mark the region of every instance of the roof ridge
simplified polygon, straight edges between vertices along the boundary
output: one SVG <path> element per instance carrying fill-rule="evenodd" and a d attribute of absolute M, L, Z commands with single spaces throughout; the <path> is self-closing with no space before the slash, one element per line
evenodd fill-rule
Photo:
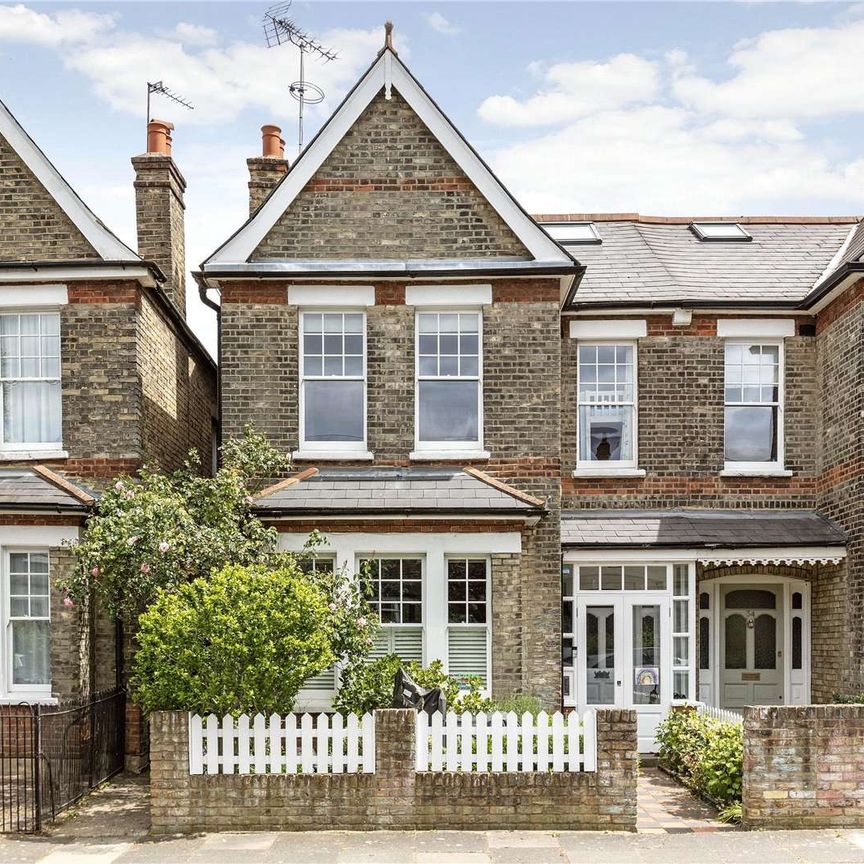
<path fill-rule="evenodd" d="M 318 468 L 314 467 L 309 467 L 285 479 L 262 490 L 252 497 L 258 500 L 267 497 L 283 489 L 297 484 L 308 478 L 318 474 Z"/>
<path fill-rule="evenodd" d="M 69 481 L 65 478 L 41 464 L 32 465 L 32 471 L 50 483 L 68 494 L 84 504 L 91 505 L 95 503 L 95 498 L 87 492 Z"/>
<path fill-rule="evenodd" d="M 462 468 L 462 472 L 477 479 L 486 484 L 513 497 L 526 503 L 539 508 L 545 506 L 545 499 L 541 499 L 524 492 L 491 476 L 471 466 Z"/>
<path fill-rule="evenodd" d="M 804 215 L 800 216 L 764 215 L 725 215 L 721 214 L 684 216 L 660 216 L 641 214 L 637 212 L 626 212 L 618 213 L 563 213 L 531 214 L 537 222 L 592 221 L 596 222 L 613 221 L 623 221 L 641 224 L 653 224 L 686 225 L 695 221 L 732 221 L 744 224 L 856 224 L 861 222 L 864 217 L 857 215 Z"/>

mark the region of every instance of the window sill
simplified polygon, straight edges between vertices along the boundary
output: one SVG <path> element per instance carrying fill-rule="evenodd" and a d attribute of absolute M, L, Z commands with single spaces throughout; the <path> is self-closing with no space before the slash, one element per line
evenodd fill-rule
<path fill-rule="evenodd" d="M 347 451 L 324 451 L 299 450 L 292 452 L 292 459 L 296 460 L 311 461 L 370 461 L 374 460 L 374 453 L 367 450 Z"/>
<path fill-rule="evenodd" d="M 720 473 L 720 477 L 764 477 L 787 478 L 792 477 L 794 472 L 777 468 L 755 469 L 751 469 L 725 468 Z"/>
<path fill-rule="evenodd" d="M 31 461 L 62 459 L 68 458 L 68 452 L 64 450 L 42 450 L 22 450 L 18 451 L 8 450 L 0 450 L 0 462 Z"/>
<path fill-rule="evenodd" d="M 49 694 L 42 694 L 22 691 L 0 697 L 0 705 L 18 705 L 22 703 L 26 703 L 44 705 L 57 705 L 59 700 Z"/>
<path fill-rule="evenodd" d="M 442 460 L 451 461 L 465 461 L 490 460 L 490 452 L 483 450 L 457 450 L 437 449 L 435 450 L 422 450 L 412 451 L 409 455 L 410 461 L 438 461 Z"/>
<path fill-rule="evenodd" d="M 635 468 L 602 469 L 596 468 L 578 468 L 572 472 L 572 477 L 577 478 L 642 478 L 646 476 L 646 470 Z"/>

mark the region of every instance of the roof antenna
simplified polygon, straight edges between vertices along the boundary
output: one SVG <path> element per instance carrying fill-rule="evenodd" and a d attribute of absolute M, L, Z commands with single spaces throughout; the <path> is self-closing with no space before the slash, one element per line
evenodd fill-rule
<path fill-rule="evenodd" d="M 190 110 L 194 110 L 194 106 L 189 101 L 173 92 L 161 80 L 154 83 L 147 82 L 147 99 L 146 118 L 148 125 L 151 120 L 151 94 L 156 94 L 164 96 L 178 104 Z"/>
<path fill-rule="evenodd" d="M 272 6 L 266 11 L 262 21 L 267 47 L 274 47 L 287 43 L 295 45 L 300 51 L 300 78 L 289 85 L 289 92 L 298 102 L 298 154 L 302 151 L 304 135 L 303 129 L 304 115 L 304 105 L 309 104 L 319 104 L 324 100 L 325 94 L 321 88 L 305 79 L 304 60 L 307 53 L 315 55 L 327 62 L 337 59 L 337 53 L 326 48 L 309 34 L 301 29 L 287 14 L 294 0 L 288 0 Z"/>

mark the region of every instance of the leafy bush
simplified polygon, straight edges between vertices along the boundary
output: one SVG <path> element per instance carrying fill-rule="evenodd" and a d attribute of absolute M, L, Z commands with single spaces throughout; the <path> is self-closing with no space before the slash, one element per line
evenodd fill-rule
<path fill-rule="evenodd" d="M 658 728 L 657 739 L 660 744 L 659 757 L 662 765 L 680 777 L 698 791 L 723 804 L 730 804 L 741 800 L 743 763 L 743 730 L 740 725 L 722 721 L 699 714 L 694 710 L 670 711 Z"/>
<path fill-rule="evenodd" d="M 833 704 L 864 704 L 864 694 L 861 693 L 857 694 L 851 694 L 835 693 L 832 698 Z"/>
<path fill-rule="evenodd" d="M 253 493 L 266 478 L 277 476 L 288 468 L 288 459 L 248 427 L 243 438 L 230 440 L 222 448 L 223 464 L 214 478 L 201 476 L 199 458 L 192 450 L 184 467 L 168 475 L 152 467 L 143 467 L 135 477 L 121 477 L 101 495 L 82 539 L 71 545 L 76 562 L 72 572 L 60 585 L 72 602 L 84 601 L 94 593 L 111 615 L 119 615 L 133 622 L 161 589 L 171 589 L 229 564 L 263 564 L 277 556 L 278 534 L 274 527 L 267 527 L 253 514 Z"/>
<path fill-rule="evenodd" d="M 392 706 L 394 678 L 401 666 L 421 688 L 428 689 L 440 687 L 446 700 L 448 709 L 458 713 L 492 710 L 492 700 L 482 695 L 482 680 L 475 677 L 467 678 L 462 682 L 444 673 L 442 661 L 436 660 L 425 667 L 415 661 L 404 662 L 395 654 L 390 654 L 370 661 L 356 655 L 342 672 L 342 685 L 334 700 L 334 707 L 338 712 L 360 714 Z"/>
<path fill-rule="evenodd" d="M 283 713 L 291 711 L 297 693 L 304 681 L 328 668 L 337 658 L 333 649 L 334 617 L 327 594 L 288 559 L 280 569 L 270 570 L 262 566 L 229 565 L 205 578 L 199 578 L 169 590 L 160 590 L 154 603 L 140 616 L 139 649 L 135 657 L 133 685 L 136 700 L 145 711 L 168 709 L 223 713 Z"/>
<path fill-rule="evenodd" d="M 537 697 L 526 694 L 515 694 L 510 696 L 494 699 L 491 710 L 505 713 L 514 712 L 520 717 L 525 713 L 529 713 L 536 717 L 543 709 L 540 701 Z"/>

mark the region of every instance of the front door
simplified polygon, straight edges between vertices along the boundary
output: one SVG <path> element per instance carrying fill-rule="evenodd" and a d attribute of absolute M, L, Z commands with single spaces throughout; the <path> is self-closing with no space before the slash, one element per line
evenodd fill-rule
<path fill-rule="evenodd" d="M 721 700 L 722 707 L 742 708 L 748 705 L 782 704 L 784 699 L 783 653 L 783 590 L 781 585 L 751 585 L 731 584 L 721 586 L 722 624 L 720 628 L 720 652 L 722 661 Z"/>
<path fill-rule="evenodd" d="M 622 679 L 623 665 L 622 626 L 622 598 L 591 600 L 582 599 L 578 600 L 577 617 L 578 623 L 576 660 L 580 667 L 577 674 L 578 690 L 578 703 L 587 707 L 621 707 L 623 695 Z"/>

